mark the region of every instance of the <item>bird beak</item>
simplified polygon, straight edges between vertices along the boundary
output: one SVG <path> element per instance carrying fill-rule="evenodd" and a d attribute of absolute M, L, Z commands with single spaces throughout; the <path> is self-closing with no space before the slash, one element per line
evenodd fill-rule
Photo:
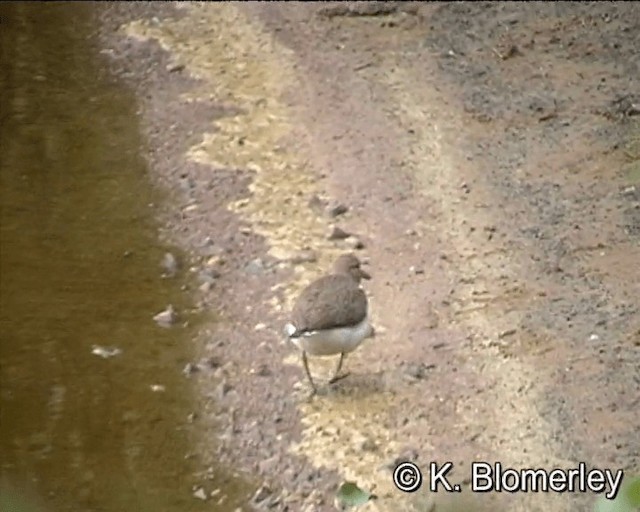
<path fill-rule="evenodd" d="M 369 274 L 365 271 L 361 269 L 359 269 L 359 273 L 361 278 L 369 280 L 370 278 L 371 280 L 371 275 Z"/>

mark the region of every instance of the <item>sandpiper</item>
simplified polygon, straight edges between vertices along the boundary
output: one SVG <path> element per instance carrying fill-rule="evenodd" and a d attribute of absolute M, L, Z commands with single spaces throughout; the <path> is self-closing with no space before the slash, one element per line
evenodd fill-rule
<path fill-rule="evenodd" d="M 304 289 L 295 303 L 290 320 L 285 326 L 285 332 L 291 342 L 302 351 L 302 361 L 314 395 L 317 390 L 308 367 L 307 354 L 314 356 L 327 356 L 341 354 L 334 375 L 328 383 L 332 383 L 348 375 L 339 376 L 345 355 L 356 349 L 364 339 L 374 336 L 374 330 L 369 320 L 367 298 L 364 291 L 360 286 L 361 279 L 371 279 L 370 275 L 361 269 L 361 264 L 357 257 L 352 254 L 343 254 L 334 263 L 332 273 L 319 278 Z"/>

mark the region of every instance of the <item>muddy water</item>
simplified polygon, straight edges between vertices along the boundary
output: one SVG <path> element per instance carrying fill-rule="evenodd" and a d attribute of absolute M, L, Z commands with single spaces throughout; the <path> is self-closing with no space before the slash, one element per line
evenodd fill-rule
<path fill-rule="evenodd" d="M 193 427 L 187 419 L 197 405 L 181 369 L 190 360 L 189 343 L 193 327 L 160 328 L 151 317 L 170 303 L 184 311 L 189 308 L 188 295 L 180 290 L 185 278 L 162 279 L 159 263 L 167 249 L 157 242 L 153 205 L 161 200 L 148 184 L 136 119 L 134 100 L 104 72 L 91 39 L 91 4 L 4 3 L 0 7 L 1 78 L 0 89 L 1 132 L 0 361 L 1 368 L 0 429 L 1 504 L 4 510 L 18 498 L 34 503 L 41 510 L 119 511 L 124 510 L 228 510 L 233 498 L 220 506 L 193 497 L 193 486 L 203 482 L 196 457 L 188 457 Z M 229 495 L 241 496 L 242 485 L 214 470 L 216 483 Z M 95 345 L 118 348 L 121 354 L 105 359 L 92 353 Z"/>

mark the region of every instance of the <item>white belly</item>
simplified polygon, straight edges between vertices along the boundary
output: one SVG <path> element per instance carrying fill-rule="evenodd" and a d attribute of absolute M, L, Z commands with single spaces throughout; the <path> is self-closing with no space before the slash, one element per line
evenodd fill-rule
<path fill-rule="evenodd" d="M 367 316 L 361 323 L 351 327 L 344 327 L 327 330 L 310 332 L 296 338 L 290 338 L 291 342 L 300 349 L 306 351 L 309 355 L 320 356 L 327 356 L 351 352 L 365 339 L 374 333 Z M 293 327 L 288 324 L 285 328 L 288 332 L 295 331 Z"/>

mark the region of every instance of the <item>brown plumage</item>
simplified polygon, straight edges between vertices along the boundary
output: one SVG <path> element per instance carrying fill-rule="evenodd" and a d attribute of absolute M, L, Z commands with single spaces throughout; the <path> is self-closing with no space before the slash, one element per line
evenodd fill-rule
<path fill-rule="evenodd" d="M 360 261 L 353 254 L 346 254 L 339 257 L 333 265 L 333 272 L 313 282 L 301 293 L 292 311 L 291 322 L 296 329 L 294 336 L 298 336 L 305 332 L 356 325 L 364 319 L 367 314 L 367 299 L 365 293 L 359 286 L 360 279 L 370 279 L 369 275 L 360 268 Z"/>

